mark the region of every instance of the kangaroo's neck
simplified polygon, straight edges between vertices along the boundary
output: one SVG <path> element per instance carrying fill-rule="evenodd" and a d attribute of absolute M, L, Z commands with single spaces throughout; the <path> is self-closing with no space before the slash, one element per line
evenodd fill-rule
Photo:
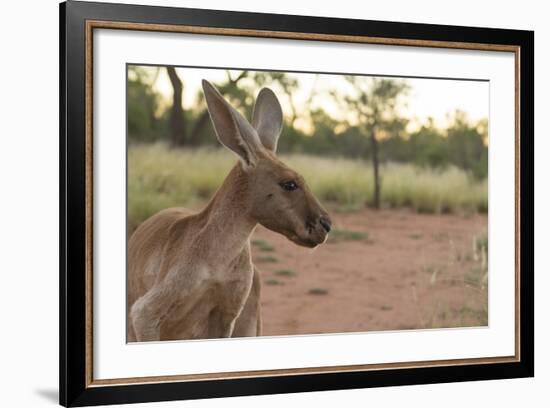
<path fill-rule="evenodd" d="M 238 163 L 231 171 L 201 214 L 205 221 L 200 234 L 207 237 L 212 257 L 220 257 L 226 260 L 232 259 L 239 254 L 247 243 L 257 223 L 250 214 L 249 186 L 247 176 Z"/>

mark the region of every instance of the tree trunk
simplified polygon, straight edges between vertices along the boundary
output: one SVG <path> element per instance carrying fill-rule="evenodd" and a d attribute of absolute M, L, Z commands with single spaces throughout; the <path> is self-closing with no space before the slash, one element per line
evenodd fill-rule
<path fill-rule="evenodd" d="M 185 129 L 184 116 L 182 105 L 183 84 L 176 72 L 174 67 L 166 67 L 167 71 L 173 90 L 173 102 L 170 116 L 171 134 L 171 141 L 174 146 L 180 146 L 185 145 L 187 141 Z"/>
<path fill-rule="evenodd" d="M 189 140 L 189 144 L 194 146 L 200 144 L 199 142 L 199 138 L 200 134 L 203 129 L 207 124 L 208 123 L 209 115 L 208 111 L 205 109 L 200 115 L 196 121 L 192 131 L 191 132 Z"/>
<path fill-rule="evenodd" d="M 372 206 L 376 209 L 380 209 L 380 184 L 379 161 L 379 150 L 378 141 L 376 138 L 376 131 L 372 128 L 370 137 L 371 141 L 372 153 L 372 158 L 374 181 L 374 190 Z"/>
<path fill-rule="evenodd" d="M 202 131 L 209 121 L 209 111 L 205 108 L 197 118 L 193 127 L 190 131 L 189 137 L 187 143 L 192 146 L 195 146 L 200 144 L 199 136 Z M 236 78 L 232 78 L 230 72 L 226 70 L 227 79 L 227 83 L 219 87 L 219 88 L 223 95 L 227 90 L 237 86 L 240 81 L 248 76 L 249 71 L 242 71 Z"/>

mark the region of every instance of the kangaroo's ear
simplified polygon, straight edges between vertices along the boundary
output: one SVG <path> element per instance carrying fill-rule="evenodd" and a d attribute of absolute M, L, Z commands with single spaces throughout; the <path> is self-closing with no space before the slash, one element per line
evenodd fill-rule
<path fill-rule="evenodd" d="M 276 95 L 268 88 L 263 88 L 258 95 L 254 109 L 252 124 L 256 130 L 264 147 L 274 152 L 276 151 L 278 139 L 282 130 L 283 118 L 282 110 Z"/>
<path fill-rule="evenodd" d="M 255 166 L 258 158 L 258 151 L 262 148 L 260 140 L 256 131 L 244 117 L 226 101 L 216 88 L 212 84 L 203 79 L 202 85 L 207 104 L 208 110 L 217 136 L 220 142 L 239 156 L 246 168 Z"/>

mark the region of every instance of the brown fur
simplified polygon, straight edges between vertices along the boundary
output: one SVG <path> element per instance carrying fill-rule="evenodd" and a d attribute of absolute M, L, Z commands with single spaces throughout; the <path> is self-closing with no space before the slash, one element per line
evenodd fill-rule
<path fill-rule="evenodd" d="M 287 237 L 297 244 L 312 247 L 324 242 L 330 227 L 330 219 L 317 200 L 311 193 L 302 177 L 278 160 L 274 153 L 282 119 L 276 98 L 270 91 L 262 90 L 257 102 L 260 106 L 253 122 L 255 129 L 209 85 L 204 84 L 205 92 L 211 116 L 219 139 L 227 147 L 239 155 L 241 161 L 232 170 L 207 206 L 197 214 L 181 207 L 164 210 L 142 223 L 130 238 L 128 248 L 128 341 L 168 340 L 241 336 L 256 336 L 261 334 L 260 298 L 260 275 L 252 264 L 250 252 L 250 236 L 258 223 Z M 292 180 L 298 188 L 288 192 L 282 185 Z"/>

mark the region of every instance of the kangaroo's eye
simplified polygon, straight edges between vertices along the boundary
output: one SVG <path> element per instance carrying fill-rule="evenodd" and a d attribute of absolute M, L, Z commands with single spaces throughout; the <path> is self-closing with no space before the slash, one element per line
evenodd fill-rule
<path fill-rule="evenodd" d="M 296 182 L 294 181 L 288 181 L 286 182 L 281 183 L 281 186 L 284 190 L 289 191 L 293 191 L 299 188 Z"/>

